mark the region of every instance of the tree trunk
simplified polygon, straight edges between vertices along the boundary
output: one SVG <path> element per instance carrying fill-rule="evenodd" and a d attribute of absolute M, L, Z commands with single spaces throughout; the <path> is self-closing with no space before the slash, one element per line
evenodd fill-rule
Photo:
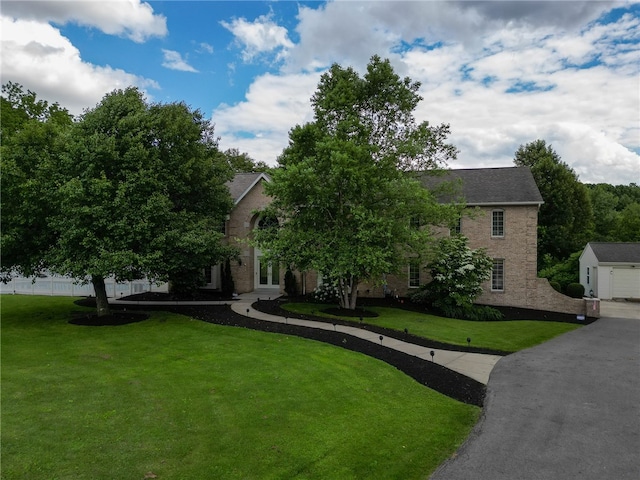
<path fill-rule="evenodd" d="M 340 307 L 345 309 L 354 310 L 356 309 L 357 295 L 357 291 L 358 281 L 354 277 L 350 277 L 348 282 L 344 279 L 339 279 L 340 301 Z"/>
<path fill-rule="evenodd" d="M 110 310 L 107 297 L 105 282 L 103 276 L 92 276 L 92 282 L 96 296 L 97 316 L 103 316 L 110 315 Z"/>

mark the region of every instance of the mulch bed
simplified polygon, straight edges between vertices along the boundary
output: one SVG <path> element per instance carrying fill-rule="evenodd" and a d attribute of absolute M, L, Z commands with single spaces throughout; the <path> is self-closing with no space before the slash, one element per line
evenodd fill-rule
<path fill-rule="evenodd" d="M 382 345 L 353 337 L 337 332 L 263 321 L 234 313 L 228 305 L 183 306 L 177 305 L 158 306 L 144 305 L 126 306 L 127 313 L 159 310 L 173 312 L 214 324 L 252 329 L 266 332 L 297 336 L 330 344 L 368 355 L 390 364 L 422 384 L 443 394 L 465 403 L 482 406 L 485 395 L 485 385 L 470 378 L 439 365 L 435 362 L 429 361 L 391 349 Z M 95 307 L 95 299 L 90 297 L 76 302 L 77 305 Z M 262 308 L 267 304 L 278 301 L 257 301 L 254 307 Z M 119 312 L 126 307 L 111 305 L 112 311 Z"/>
<path fill-rule="evenodd" d="M 183 314 L 206 322 L 301 337 L 327 343 L 371 356 L 392 365 L 422 384 L 452 398 L 482 407 L 486 389 L 485 385 L 470 378 L 441 366 L 434 362 L 393 350 L 384 346 L 384 340 L 378 344 L 337 332 L 264 321 L 239 315 L 226 305 L 193 306 L 189 305 L 140 305 L 118 306 L 112 305 L 112 316 L 99 318 L 95 315 L 78 314 L 69 322 L 80 325 L 120 325 L 145 320 L 149 315 L 144 311 L 161 310 Z M 366 298 L 362 299 L 352 321 L 305 315 L 297 315 L 282 309 L 282 304 L 289 300 L 283 298 L 274 300 L 259 300 L 252 306 L 261 312 L 292 318 L 301 318 L 330 323 L 360 327 L 387 337 L 395 338 L 434 349 L 467 351 L 477 353 L 504 355 L 510 353 L 488 349 L 453 346 L 415 336 L 406 330 L 402 332 L 369 325 L 358 320 L 375 314 L 366 310 L 366 306 L 392 306 L 425 313 L 425 308 L 403 299 L 382 299 Z M 590 323 L 596 319 L 589 318 L 579 321 L 572 315 L 513 308 L 500 308 L 507 318 L 515 320 L 526 319 L 580 323 Z M 122 298 L 128 300 L 146 301 L 207 300 L 232 300 L 214 292 L 202 292 L 195 297 L 180 298 L 154 291 Z M 95 307 L 95 299 L 91 297 L 75 302 L 80 305 Z M 329 306 L 325 311 L 342 315 L 344 311 Z M 306 301 L 302 298 L 292 298 L 295 302 Z"/>

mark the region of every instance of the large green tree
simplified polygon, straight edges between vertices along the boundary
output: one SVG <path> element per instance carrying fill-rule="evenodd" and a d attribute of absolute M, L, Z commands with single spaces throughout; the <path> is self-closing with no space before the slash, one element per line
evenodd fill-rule
<path fill-rule="evenodd" d="M 634 183 L 627 185 L 591 184 L 587 185 L 590 196 L 594 214 L 594 234 L 591 240 L 600 241 L 630 241 L 635 242 L 640 241 L 640 195 L 640 186 Z"/>
<path fill-rule="evenodd" d="M 431 226 L 450 222 L 456 208 L 442 205 L 415 178 L 414 171 L 435 169 L 456 156 L 456 149 L 444 141 L 449 131 L 446 125 L 431 127 L 427 122 L 417 123 L 412 115 L 421 98 L 417 93 L 419 85 L 408 78 L 402 79 L 396 74 L 388 61 L 373 56 L 363 77 L 352 69 L 334 65 L 323 75 L 312 99 L 314 122 L 292 128 L 288 146 L 279 158 L 279 168 L 272 173 L 273 181 L 266 186 L 266 192 L 274 198 L 265 215 L 280 220 L 255 233 L 257 242 L 272 260 L 303 271 L 314 269 L 338 283 L 342 308 L 355 309 L 358 285 L 361 281 L 380 282 L 384 274 L 398 272 L 410 255 L 419 259 L 426 254 L 432 237 Z"/>
<path fill-rule="evenodd" d="M 569 257 L 569 255 L 583 248 L 592 235 L 593 225 L 593 215 L 590 197 L 586 188 L 578 179 L 577 175 L 544 140 L 536 140 L 525 145 L 521 145 L 515 154 L 514 163 L 518 166 L 526 166 L 530 167 L 544 202 L 540 209 L 538 220 L 538 269 Z"/>
<path fill-rule="evenodd" d="M 212 126 L 199 111 L 193 111 L 183 103 L 148 104 L 136 88 L 111 92 L 94 108 L 85 112 L 64 134 L 55 158 L 37 159 L 39 168 L 46 172 L 34 181 L 40 191 L 46 192 L 46 200 L 49 210 L 41 215 L 43 222 L 38 226 L 49 242 L 33 250 L 32 259 L 42 258 L 37 266 L 84 281 L 91 281 L 95 289 L 99 316 L 109 313 L 104 282 L 105 277 L 113 276 L 118 281 L 148 277 L 154 280 L 169 280 L 181 286 L 197 283 L 202 266 L 218 263 L 232 252 L 221 243 L 220 227 L 232 204 L 225 182 L 230 178 L 231 172 L 218 149 Z M 20 151 L 27 145 L 15 145 L 10 148 L 22 169 L 34 158 Z M 24 175 L 13 182 L 12 188 L 27 189 L 32 181 Z M 30 201 L 23 196 L 26 213 Z M 3 255 L 3 269 L 10 268 Z"/>
<path fill-rule="evenodd" d="M 2 86 L 2 96 L 0 100 L 0 121 L 1 143 L 0 151 L 1 191 L 0 203 L 1 219 L 0 245 L 1 251 L 0 274 L 5 282 L 15 273 L 30 277 L 46 267 L 44 254 L 56 240 L 55 232 L 48 228 L 48 220 L 55 212 L 52 200 L 55 194 L 56 185 L 52 180 L 52 174 L 60 162 L 66 148 L 65 135 L 72 126 L 73 117 L 56 103 L 51 105 L 43 100 L 39 100 L 33 91 L 24 91 L 21 85 L 10 82 Z"/>

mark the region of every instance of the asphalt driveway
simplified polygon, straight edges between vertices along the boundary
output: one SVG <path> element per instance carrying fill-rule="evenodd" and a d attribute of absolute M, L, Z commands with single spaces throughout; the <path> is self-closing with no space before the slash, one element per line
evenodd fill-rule
<path fill-rule="evenodd" d="M 430 479 L 435 480 L 523 480 L 578 479 L 583 480 L 640 479 L 640 320 L 627 318 L 603 318 L 596 322 L 536 347 L 507 356 L 498 362 L 489 379 L 484 415 L 471 436 L 454 457 L 440 467 Z"/>

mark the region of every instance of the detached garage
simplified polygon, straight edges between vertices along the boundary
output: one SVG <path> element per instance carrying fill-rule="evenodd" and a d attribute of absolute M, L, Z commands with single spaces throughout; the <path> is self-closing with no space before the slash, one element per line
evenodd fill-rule
<path fill-rule="evenodd" d="M 585 248 L 580 257 L 580 282 L 584 287 L 587 295 L 591 294 L 602 299 L 640 299 L 640 243 L 590 242 Z"/>

